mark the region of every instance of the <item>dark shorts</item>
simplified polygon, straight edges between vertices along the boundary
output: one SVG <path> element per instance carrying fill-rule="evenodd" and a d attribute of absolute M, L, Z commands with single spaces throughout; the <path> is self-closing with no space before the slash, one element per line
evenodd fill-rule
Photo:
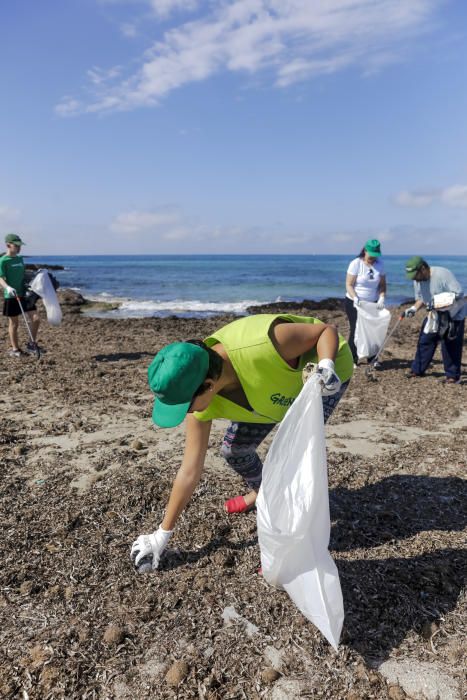
<path fill-rule="evenodd" d="M 3 311 L 3 315 L 7 317 L 16 317 L 21 315 L 21 310 L 18 302 L 16 298 L 12 298 L 8 299 L 4 299 Z M 25 312 L 33 311 L 36 310 L 36 305 L 33 303 L 28 303 L 28 299 L 21 299 L 21 303 Z"/>

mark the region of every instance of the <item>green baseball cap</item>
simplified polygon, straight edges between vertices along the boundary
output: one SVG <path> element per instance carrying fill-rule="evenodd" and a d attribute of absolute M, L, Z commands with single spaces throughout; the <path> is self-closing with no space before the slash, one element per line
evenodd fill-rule
<path fill-rule="evenodd" d="M 407 278 L 413 280 L 419 270 L 423 266 L 428 266 L 426 262 L 422 257 L 418 256 L 413 256 L 407 261 L 405 265 L 406 275 Z"/>
<path fill-rule="evenodd" d="M 5 243 L 15 244 L 16 245 L 20 246 L 25 244 L 17 234 L 13 233 L 10 233 L 5 236 Z"/>
<path fill-rule="evenodd" d="M 365 244 L 364 249 L 369 255 L 373 257 L 377 257 L 381 256 L 381 247 L 380 242 L 376 239 L 369 239 Z"/>
<path fill-rule="evenodd" d="M 165 346 L 155 357 L 148 369 L 148 378 L 149 386 L 156 396 L 152 416 L 153 422 L 161 427 L 175 427 L 183 421 L 187 413 L 195 393 L 206 378 L 209 366 L 209 356 L 206 350 L 194 344 L 185 342 L 177 342 Z"/>

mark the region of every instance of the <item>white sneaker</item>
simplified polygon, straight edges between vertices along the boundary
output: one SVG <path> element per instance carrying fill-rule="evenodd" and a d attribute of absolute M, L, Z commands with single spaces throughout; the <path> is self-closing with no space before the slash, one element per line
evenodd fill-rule
<path fill-rule="evenodd" d="M 22 354 L 20 350 L 18 349 L 11 349 L 8 351 L 8 355 L 11 357 L 13 357 L 20 358 Z"/>

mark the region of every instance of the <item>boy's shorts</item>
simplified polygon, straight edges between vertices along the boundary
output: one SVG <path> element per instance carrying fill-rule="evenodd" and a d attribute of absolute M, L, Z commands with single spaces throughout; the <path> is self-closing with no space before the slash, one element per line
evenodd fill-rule
<path fill-rule="evenodd" d="M 21 314 L 21 310 L 17 298 L 10 298 L 8 299 L 4 299 L 3 311 L 3 315 L 7 317 L 16 317 Z M 21 303 L 23 306 L 23 310 L 27 312 L 36 310 L 36 306 L 34 303 L 30 304 L 27 299 L 22 298 Z"/>

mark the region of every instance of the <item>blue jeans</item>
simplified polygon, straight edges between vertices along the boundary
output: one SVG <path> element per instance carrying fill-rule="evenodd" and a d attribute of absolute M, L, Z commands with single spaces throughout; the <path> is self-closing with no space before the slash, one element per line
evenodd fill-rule
<path fill-rule="evenodd" d="M 221 453 L 228 463 L 245 481 L 249 488 L 257 491 L 261 483 L 263 466 L 256 449 L 277 424 L 275 423 L 257 423 L 231 422 L 225 434 L 221 448 Z M 322 396 L 324 419 L 324 423 L 328 420 L 349 385 L 349 380 L 342 385 L 340 390 L 334 396 Z"/>
<path fill-rule="evenodd" d="M 427 317 L 422 324 L 415 357 L 410 368 L 415 375 L 424 375 L 433 357 L 439 342 L 441 342 L 441 347 L 444 370 L 447 378 L 460 379 L 463 341 L 464 333 L 464 320 L 460 321 L 454 321 L 453 333 L 450 339 L 447 334 L 442 338 L 436 333 L 424 333 L 424 328 L 427 322 Z"/>

